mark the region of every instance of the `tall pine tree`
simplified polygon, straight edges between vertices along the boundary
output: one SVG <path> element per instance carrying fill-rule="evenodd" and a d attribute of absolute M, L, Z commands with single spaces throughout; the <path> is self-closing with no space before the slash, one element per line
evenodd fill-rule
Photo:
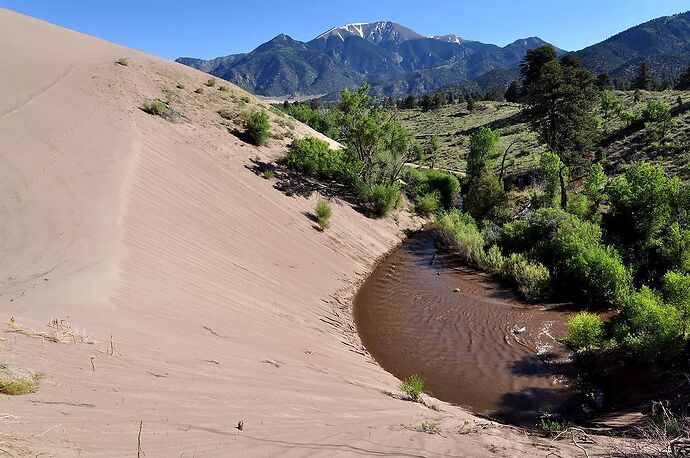
<path fill-rule="evenodd" d="M 679 80 L 676 84 L 675 89 L 680 90 L 690 90 L 690 66 L 688 66 L 680 76 Z"/>
<path fill-rule="evenodd" d="M 599 99 L 594 74 L 582 67 L 577 57 L 569 55 L 558 61 L 555 51 L 550 45 L 528 51 L 520 68 L 522 77 L 523 93 L 527 107 L 526 114 L 531 126 L 538 134 L 541 140 L 569 166 L 583 165 L 586 161 L 586 155 L 591 149 L 597 134 L 597 125 L 594 110 Z"/>
<path fill-rule="evenodd" d="M 646 90 L 650 90 L 652 87 L 653 80 L 648 63 L 643 63 L 638 70 L 637 74 L 633 83 L 633 89 Z"/>

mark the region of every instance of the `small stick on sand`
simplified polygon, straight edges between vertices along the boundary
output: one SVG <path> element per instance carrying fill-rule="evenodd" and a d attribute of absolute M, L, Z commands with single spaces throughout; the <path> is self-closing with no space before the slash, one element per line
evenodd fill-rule
<path fill-rule="evenodd" d="M 109 348 L 108 348 L 106 353 L 111 356 L 114 356 L 116 352 L 118 356 L 124 359 L 125 359 L 123 355 L 114 347 L 113 341 L 113 337 L 111 334 L 109 342 Z"/>
<path fill-rule="evenodd" d="M 211 334 L 221 338 L 228 338 L 225 336 L 221 335 L 216 332 L 211 328 L 207 326 L 203 326 L 204 329 L 211 333 Z"/>
<path fill-rule="evenodd" d="M 92 370 L 95 371 L 95 369 L 94 356 L 91 356 L 90 359 L 92 367 Z"/>
<path fill-rule="evenodd" d="M 144 454 L 141 447 L 141 435 L 143 427 L 143 421 L 141 421 L 140 424 L 138 435 L 138 443 L 137 458 L 141 458 L 142 454 Z"/>

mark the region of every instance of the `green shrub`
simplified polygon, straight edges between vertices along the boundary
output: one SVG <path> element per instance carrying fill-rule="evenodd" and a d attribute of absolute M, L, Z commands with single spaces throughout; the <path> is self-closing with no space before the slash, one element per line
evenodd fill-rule
<path fill-rule="evenodd" d="M 686 339 L 690 333 L 690 275 L 672 271 L 668 271 L 664 276 L 662 285 L 663 297 L 666 304 L 673 307 L 677 310 L 681 326 L 681 335 Z"/>
<path fill-rule="evenodd" d="M 297 102 L 293 103 L 285 103 L 279 107 L 281 110 L 301 122 L 309 126 L 317 131 L 327 135 L 331 133 L 334 138 L 338 134 L 334 131 L 335 126 L 332 120 L 332 116 L 329 112 L 325 112 L 312 108 L 309 104 L 301 102 Z"/>
<path fill-rule="evenodd" d="M 274 178 L 275 177 L 275 173 L 273 170 L 267 169 L 262 172 L 262 177 L 269 180 Z"/>
<path fill-rule="evenodd" d="M 582 193 L 578 193 L 570 196 L 567 203 L 567 209 L 568 213 L 572 214 L 582 219 L 588 218 L 591 214 L 592 204 L 588 198 Z"/>
<path fill-rule="evenodd" d="M 215 78 L 211 78 L 207 80 L 205 84 L 209 87 L 213 87 L 215 86 L 217 81 L 216 80 Z"/>
<path fill-rule="evenodd" d="M 375 214 L 380 217 L 387 216 L 398 204 L 401 198 L 400 189 L 398 183 L 392 184 L 377 184 L 373 186 L 367 200 Z"/>
<path fill-rule="evenodd" d="M 0 363 L 0 394 L 11 395 L 13 396 L 34 393 L 38 390 L 43 374 L 40 373 L 24 374 L 12 369 L 6 365 Z"/>
<path fill-rule="evenodd" d="M 290 168 L 319 179 L 333 179 L 347 184 L 353 181 L 359 169 L 359 163 L 348 151 L 341 149 L 334 150 L 324 141 L 311 137 L 307 137 L 293 141 L 289 153 L 279 161 Z"/>
<path fill-rule="evenodd" d="M 544 416 L 540 420 L 536 427 L 543 432 L 551 436 L 555 436 L 571 427 L 572 423 L 566 421 L 562 421 L 548 417 Z"/>
<path fill-rule="evenodd" d="M 476 223 L 471 216 L 454 209 L 450 211 L 442 213 L 437 219 L 437 228 L 439 235 L 439 242 L 447 247 L 463 261 L 477 266 L 482 260 L 484 255 L 483 251 L 484 241 L 481 233 L 477 227 Z"/>
<path fill-rule="evenodd" d="M 245 132 L 248 142 L 256 146 L 263 146 L 268 138 L 269 134 L 269 119 L 267 114 L 262 111 L 254 110 L 244 118 Z"/>
<path fill-rule="evenodd" d="M 433 193 L 438 194 L 439 206 L 447 210 L 452 208 L 460 190 L 460 184 L 456 176 L 448 173 L 435 170 L 431 170 L 413 169 L 411 168 L 406 171 L 405 180 L 408 185 L 406 189 L 416 204 L 420 197 Z"/>
<path fill-rule="evenodd" d="M 482 269 L 486 271 L 496 275 L 502 276 L 505 270 L 505 266 L 506 260 L 499 247 L 493 244 L 484 254 L 481 259 L 480 266 Z"/>
<path fill-rule="evenodd" d="M 632 293 L 622 308 L 615 332 L 617 340 L 638 357 L 649 362 L 675 361 L 683 348 L 681 336 L 682 330 L 681 320 L 677 309 L 664 303 L 661 297 L 645 285 L 639 292 Z"/>
<path fill-rule="evenodd" d="M 574 289 L 580 286 L 586 299 L 595 304 L 606 304 L 615 305 L 620 304 L 625 300 L 631 289 L 632 281 L 630 272 L 624 264 L 616 251 L 611 247 L 599 245 L 584 245 L 577 248 L 573 255 L 564 262 L 563 275 L 573 282 L 569 285 Z"/>
<path fill-rule="evenodd" d="M 222 92 L 228 92 L 229 90 L 228 86 L 222 85 L 218 87 L 218 90 Z"/>
<path fill-rule="evenodd" d="M 420 396 L 423 391 L 424 387 L 424 382 L 422 378 L 415 374 L 406 378 L 400 382 L 399 386 L 400 390 L 407 395 L 410 400 L 418 401 Z"/>
<path fill-rule="evenodd" d="M 642 117 L 647 121 L 649 126 L 655 134 L 657 139 L 663 138 L 674 124 L 674 121 L 670 105 L 662 100 L 649 100 L 642 112 Z"/>
<path fill-rule="evenodd" d="M 603 323 L 600 317 L 595 314 L 587 312 L 580 312 L 568 320 L 567 325 L 568 335 L 566 339 L 569 345 L 579 350 L 590 350 L 601 345 L 603 337 Z"/>
<path fill-rule="evenodd" d="M 550 273 L 548 269 L 540 263 L 527 260 L 522 254 L 513 253 L 504 260 L 504 264 L 503 273 L 504 277 L 514 283 L 520 293 L 528 300 L 533 300 L 545 297 L 550 287 Z"/>
<path fill-rule="evenodd" d="M 153 100 L 144 103 L 141 108 L 147 113 L 154 115 L 164 116 L 169 113 L 169 109 L 163 101 L 159 100 Z"/>
<path fill-rule="evenodd" d="M 586 299 L 593 304 L 615 305 L 623 302 L 630 290 L 632 282 L 630 273 L 614 248 L 602 244 L 602 234 L 599 226 L 556 208 L 541 208 L 529 221 L 531 227 L 524 233 L 534 245 L 528 248 L 542 263 L 557 273 L 557 284 L 562 288 Z"/>
<path fill-rule="evenodd" d="M 537 241 L 533 235 L 531 226 L 529 222 L 524 220 L 516 220 L 506 223 L 502 226 L 501 233 L 498 241 L 500 246 L 505 252 L 510 253 L 524 252 L 532 248 Z"/>
<path fill-rule="evenodd" d="M 488 171 L 483 171 L 479 176 L 474 179 L 463 201 L 463 206 L 464 210 L 471 214 L 475 220 L 480 221 L 487 219 L 496 219 L 496 216 L 500 215 L 500 208 L 506 204 L 507 199 L 502 184 L 494 174 Z"/>
<path fill-rule="evenodd" d="M 332 210 L 330 205 L 328 201 L 322 198 L 319 198 L 316 204 L 315 211 L 317 219 L 317 222 L 322 231 L 328 229 L 330 226 L 330 219 L 332 214 Z"/>
<path fill-rule="evenodd" d="M 441 431 L 440 425 L 438 423 L 434 422 L 427 422 L 425 421 L 421 423 L 421 428 L 420 426 L 421 431 L 426 433 L 429 434 L 439 434 Z"/>
<path fill-rule="evenodd" d="M 441 207 L 441 198 L 439 192 L 431 192 L 417 197 L 414 202 L 415 204 L 415 210 L 417 213 L 426 215 L 436 213 Z"/>

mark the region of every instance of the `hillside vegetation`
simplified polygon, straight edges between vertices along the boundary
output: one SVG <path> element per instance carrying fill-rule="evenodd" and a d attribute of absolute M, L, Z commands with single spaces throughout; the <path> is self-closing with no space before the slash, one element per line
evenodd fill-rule
<path fill-rule="evenodd" d="M 609 113 L 604 120 L 604 109 L 598 107 L 601 120 L 601 138 L 598 144 L 597 152 L 606 169 L 614 173 L 620 172 L 625 165 L 635 161 L 646 161 L 661 165 L 670 173 L 686 179 L 690 177 L 690 92 L 673 90 L 660 91 L 618 91 L 612 93 L 621 100 L 622 105 Z M 548 149 L 541 143 L 522 115 L 523 105 L 515 103 L 492 101 L 477 101 L 474 110 L 468 111 L 465 101 L 442 106 L 438 109 L 425 111 L 420 108 L 396 110 L 395 115 L 405 127 L 412 132 L 426 152 L 433 150 L 431 140 L 436 135 L 440 141 L 435 158 L 431 152 L 426 154 L 422 160 L 415 157 L 411 161 L 428 167 L 434 159 L 436 167 L 465 173 L 470 135 L 482 127 L 490 128 L 501 135 L 492 159 L 494 167 L 500 168 L 502 156 L 506 149 L 510 148 L 505 163 L 506 174 L 522 174 L 536 170 L 541 154 Z M 648 102 L 662 101 L 671 108 L 673 122 L 663 140 L 656 139 L 642 117 Z M 633 121 L 627 121 L 625 111 L 635 116 Z"/>

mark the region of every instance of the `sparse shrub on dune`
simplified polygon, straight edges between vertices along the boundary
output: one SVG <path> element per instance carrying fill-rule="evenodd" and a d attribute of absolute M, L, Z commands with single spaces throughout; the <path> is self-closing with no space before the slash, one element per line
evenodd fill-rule
<path fill-rule="evenodd" d="M 200 87 L 201 88 L 197 88 L 194 92 L 197 94 L 201 94 L 205 91 L 202 90 L 204 89 Z"/>
<path fill-rule="evenodd" d="M 318 198 L 316 205 L 315 210 L 317 222 L 321 230 L 324 231 L 330 227 L 330 219 L 332 214 L 332 210 L 330 205 L 328 201 L 323 198 Z"/>
<path fill-rule="evenodd" d="M 416 374 L 414 374 L 402 380 L 399 385 L 400 390 L 411 400 L 418 401 L 422 392 L 424 388 L 424 380 Z"/>
<path fill-rule="evenodd" d="M 163 88 L 162 91 L 165 97 L 165 103 L 167 104 L 171 103 L 176 96 L 176 95 L 174 91 L 168 88 Z"/>
<path fill-rule="evenodd" d="M 234 120 L 236 115 L 235 114 L 235 113 L 229 110 L 223 109 L 222 109 L 217 112 L 223 119 L 230 120 Z"/>
<path fill-rule="evenodd" d="M 154 115 L 163 116 L 167 115 L 170 111 L 168 107 L 163 101 L 159 100 L 153 100 L 144 103 L 141 108 L 144 111 L 149 114 Z"/>
<path fill-rule="evenodd" d="M 215 78 L 211 78 L 207 80 L 205 84 L 209 87 L 213 87 L 215 86 L 217 81 L 216 80 Z"/>
<path fill-rule="evenodd" d="M 421 423 L 420 430 L 428 434 L 439 434 L 441 433 L 441 429 L 439 424 L 435 422 L 429 422 L 425 421 Z"/>
<path fill-rule="evenodd" d="M 229 90 L 228 86 L 222 85 L 218 87 L 218 90 L 222 92 L 228 92 Z"/>
<path fill-rule="evenodd" d="M 0 364 L 0 393 L 13 396 L 34 393 L 38 390 L 43 374 L 39 373 L 30 373 L 27 371 L 20 371 L 12 368 L 5 364 Z"/>
<path fill-rule="evenodd" d="M 275 176 L 275 174 L 273 170 L 267 169 L 269 170 L 264 170 L 262 173 L 262 177 L 265 179 L 269 180 L 274 178 Z"/>
<path fill-rule="evenodd" d="M 270 128 L 268 115 L 262 111 L 255 110 L 245 116 L 244 120 L 245 130 L 245 135 L 248 142 L 256 146 L 263 146 L 268 138 L 269 134 L 269 128 Z"/>
<path fill-rule="evenodd" d="M 179 83 L 176 85 L 177 89 L 185 89 L 185 85 L 183 83 Z"/>
<path fill-rule="evenodd" d="M 116 64 L 118 64 L 122 66 L 128 67 L 129 66 L 129 62 L 127 58 L 119 58 L 116 62 Z"/>

